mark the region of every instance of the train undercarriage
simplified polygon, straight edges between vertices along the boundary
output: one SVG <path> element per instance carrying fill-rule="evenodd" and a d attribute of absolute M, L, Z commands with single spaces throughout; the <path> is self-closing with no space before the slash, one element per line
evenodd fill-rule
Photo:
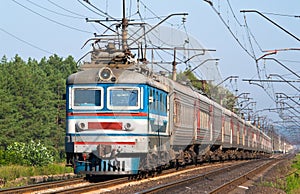
<path fill-rule="evenodd" d="M 193 164 L 199 164 L 207 162 L 216 162 L 230 160 L 244 160 L 257 159 L 271 156 L 270 155 L 261 151 L 247 150 L 236 148 L 224 148 L 219 145 L 192 145 L 185 148 L 187 149 L 175 151 L 172 148 L 169 152 L 163 151 L 159 152 L 149 152 L 147 155 L 144 167 L 146 167 L 147 170 L 156 168 L 155 166 L 150 164 L 157 164 L 161 163 L 161 165 L 158 165 L 160 169 L 162 167 L 160 166 L 169 167 L 169 166 L 178 168 L 186 165 Z"/>
<path fill-rule="evenodd" d="M 155 175 L 166 169 L 174 168 L 178 169 L 190 165 L 198 165 L 203 163 L 218 162 L 229 160 L 248 160 L 269 157 L 270 154 L 259 151 L 249 150 L 234 148 L 224 148 L 220 145 L 191 145 L 182 150 L 177 147 L 168 151 L 162 151 L 152 150 L 147 153 L 141 154 L 123 154 L 108 158 L 100 158 L 92 154 L 87 157 L 80 154 L 72 162 L 73 167 L 81 174 L 86 174 L 87 178 L 88 178 L 106 175 L 111 175 L 128 176 L 134 178 L 141 178 Z M 121 160 L 126 157 L 139 158 L 139 163 L 135 171 L 125 171 L 125 162 Z M 81 172 L 79 172 L 79 163 L 81 166 Z"/>

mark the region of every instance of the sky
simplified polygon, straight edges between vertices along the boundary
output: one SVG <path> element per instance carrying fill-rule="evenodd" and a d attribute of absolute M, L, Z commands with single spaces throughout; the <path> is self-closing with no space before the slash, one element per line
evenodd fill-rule
<path fill-rule="evenodd" d="M 245 110 L 252 108 L 252 116 L 256 115 L 262 118 L 265 123 L 283 126 L 284 134 L 294 140 L 300 133 L 299 126 L 294 127 L 289 123 L 281 123 L 282 120 L 273 108 L 284 107 L 281 117 L 290 118 L 295 122 L 299 121 L 299 97 L 287 99 L 281 98 L 286 95 L 291 97 L 300 96 L 299 85 L 300 63 L 299 46 L 300 30 L 299 26 L 300 18 L 300 0 L 283 1 L 275 0 L 213 0 L 210 5 L 207 1 L 199 0 L 187 0 L 183 1 L 177 0 L 126 0 L 126 13 L 132 18 L 138 18 L 137 9 L 143 17 L 148 18 L 147 22 L 155 26 L 160 20 L 154 18 L 160 15 L 162 19 L 171 13 L 188 13 L 183 27 L 181 16 L 173 17 L 162 24 L 163 26 L 180 30 L 191 38 L 196 39 L 203 48 L 217 50 L 209 53 L 210 57 L 219 59 L 217 66 L 223 81 L 222 85 L 238 96 L 252 98 L 248 101 L 238 100 L 244 103 L 238 105 Z M 7 0 L 0 3 L 0 55 L 11 59 L 17 54 L 25 60 L 32 58 L 39 60 L 44 57 L 48 57 L 54 54 L 64 58 L 70 55 L 78 61 L 91 47 L 81 48 L 86 40 L 93 37 L 93 33 L 101 34 L 104 29 L 101 25 L 94 23 L 87 23 L 84 18 L 95 19 L 105 19 L 104 12 L 115 18 L 122 18 L 122 0 L 90 0 L 102 13 L 81 0 L 66 1 L 50 0 Z M 260 12 L 241 12 L 241 10 L 254 10 Z M 272 82 L 261 82 L 252 80 L 272 80 Z M 226 79 L 232 76 L 238 76 L 238 79 Z M 269 50 L 280 50 L 275 54 Z M 286 80 L 294 82 L 277 82 Z M 246 96 L 242 93 L 251 93 Z M 246 80 L 251 80 L 252 84 Z"/>

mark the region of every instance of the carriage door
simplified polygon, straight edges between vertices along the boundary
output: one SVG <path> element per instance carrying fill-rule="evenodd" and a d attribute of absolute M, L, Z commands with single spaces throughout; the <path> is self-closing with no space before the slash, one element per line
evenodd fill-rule
<path fill-rule="evenodd" d="M 159 148 L 164 142 L 161 141 L 161 135 L 165 135 L 167 132 L 167 120 L 168 122 L 167 115 L 167 95 L 166 93 L 154 88 L 149 88 L 149 133 L 153 135 L 152 142 L 151 144 L 155 145 Z"/>

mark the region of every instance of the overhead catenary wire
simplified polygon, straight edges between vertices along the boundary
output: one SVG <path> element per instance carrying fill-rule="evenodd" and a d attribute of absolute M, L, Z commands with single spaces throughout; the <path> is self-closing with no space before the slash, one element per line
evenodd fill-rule
<path fill-rule="evenodd" d="M 220 13 L 214 6 L 211 1 L 205 1 L 209 3 L 210 6 L 211 4 L 211 7 L 216 14 L 217 14 L 219 18 L 226 27 L 230 33 L 236 41 L 240 46 L 251 58 L 255 59 L 255 55 L 254 57 L 248 50 L 241 42 L 237 36 L 235 35 L 230 27 L 226 22 Z"/>
<path fill-rule="evenodd" d="M 246 28 L 246 32 L 248 32 L 246 34 L 248 38 L 248 41 L 250 45 L 250 47 L 252 54 L 256 60 L 256 57 L 254 49 L 252 43 L 251 36 L 249 32 L 251 32 L 247 29 L 249 29 L 247 22 L 246 17 L 244 17 L 244 23 L 245 23 L 244 27 Z"/>
<path fill-rule="evenodd" d="M 50 9 L 40 5 L 30 0 L 25 0 L 28 2 L 42 9 L 55 14 L 66 17 L 77 19 L 84 19 L 84 17 L 80 17 L 72 16 L 60 13 L 56 11 L 54 11 Z"/>
<path fill-rule="evenodd" d="M 160 20 L 164 19 L 156 14 L 155 13 L 155 12 L 151 10 L 151 9 L 147 7 L 145 3 L 142 2 L 144 1 L 139 0 L 139 1 L 144 7 L 146 9 L 153 15 L 158 19 Z"/>
<path fill-rule="evenodd" d="M 53 55 L 54 53 L 39 47 L 29 42 L 24 40 L 13 34 L 0 27 L 0 30 L 5 33 L 14 38 L 20 41 L 21 42 L 22 42 L 36 49 L 46 53 L 49 54 Z"/>
<path fill-rule="evenodd" d="M 296 63 L 300 63 L 300 61 L 293 60 L 283 59 L 278 59 L 276 60 L 285 62 Z"/>
<path fill-rule="evenodd" d="M 251 51 L 248 50 L 242 43 L 239 39 L 233 32 L 233 31 L 230 27 L 226 22 L 219 11 L 216 9 L 211 1 L 207 1 L 205 2 L 209 3 L 214 11 L 218 16 L 222 22 L 223 23 L 240 46 L 252 59 L 256 60 L 255 52 L 254 51 L 251 40 L 249 34 L 248 35 L 248 40 L 250 45 Z M 234 13 L 231 5 L 229 1 L 227 1 L 227 3 L 229 7 L 234 18 L 240 27 L 248 28 L 247 25 L 246 21 L 245 20 L 245 25 L 242 25 L 236 17 Z M 257 72 L 259 79 L 261 79 L 260 72 L 257 61 L 255 61 L 257 70 Z M 273 98 L 271 94 L 270 93 L 266 91 L 267 95 L 273 100 Z M 218 4 L 218 8 L 220 11 L 220 4 Z"/>
<path fill-rule="evenodd" d="M 258 64 L 258 60 L 257 62 L 255 54 L 252 44 L 251 39 L 249 35 L 250 30 L 248 30 L 249 28 L 247 22 L 245 14 L 244 16 L 244 21 L 245 25 L 244 25 L 247 30 L 248 34 L 247 32 L 248 36 L 248 40 L 251 46 L 251 50 L 255 59 L 255 63 L 258 77 L 260 79 L 262 79 L 260 73 L 259 65 Z M 265 91 L 269 94 L 267 95 L 271 96 L 272 95 L 268 93 L 266 89 Z M 260 84 L 264 85 L 263 83 Z"/>
<path fill-rule="evenodd" d="M 75 15 L 83 18 L 87 18 L 88 17 L 77 13 L 73 11 L 69 11 L 71 10 L 64 8 L 63 6 L 57 5 L 59 4 L 52 2 L 54 1 L 48 0 L 48 2 L 49 2 L 55 6 L 67 12 L 71 13 Z"/>
<path fill-rule="evenodd" d="M 77 0 L 80 4 L 90 11 L 102 17 L 106 18 L 107 16 L 104 14 L 100 14 L 100 13 L 93 10 L 83 3 L 82 4 L 81 0 Z"/>
<path fill-rule="evenodd" d="M 91 11 L 103 17 L 107 17 L 114 20 L 118 20 L 107 13 L 100 9 L 94 5 L 88 0 L 82 0 L 85 2 L 89 5 L 96 10 L 100 12 L 100 13 L 94 11 L 88 7 L 83 4 L 80 0 L 77 0 L 77 1 Z"/>
<path fill-rule="evenodd" d="M 229 0 L 227 0 L 227 3 L 230 9 L 231 13 L 233 16 L 235 20 L 238 24 L 241 28 L 242 27 L 245 26 L 241 24 L 241 23 L 237 18 L 230 3 Z"/>
<path fill-rule="evenodd" d="M 62 26 L 70 29 L 85 33 L 89 34 L 93 34 L 91 32 L 84 30 L 79 29 L 71 26 L 69 26 L 60 22 L 56 21 L 41 14 L 31 9 L 15 0 L 11 0 L 15 3 L 29 11 L 47 20 Z"/>
<path fill-rule="evenodd" d="M 300 19 L 300 15 L 296 15 L 284 14 L 275 13 L 269 12 L 260 12 L 266 15 L 273 15 L 277 16 L 288 17 Z"/>
<path fill-rule="evenodd" d="M 242 25 L 235 15 L 229 1 L 227 1 L 229 7 L 233 16 L 233 17 L 240 27 L 241 27 L 245 28 L 247 33 L 249 45 L 251 49 L 251 52 L 249 51 L 247 47 L 242 44 L 239 39 L 233 32 L 230 26 L 226 23 L 219 10 L 221 10 L 220 8 L 220 4 L 218 4 L 218 10 L 216 10 L 216 9 L 211 1 L 205 1 L 210 4 L 213 9 L 217 14 L 223 23 L 227 28 L 231 34 L 241 47 L 251 58 L 255 60 L 256 67 L 257 71 L 257 74 L 259 78 L 260 81 L 261 79 L 261 71 L 262 71 L 259 66 L 255 56 L 256 56 L 255 51 L 253 45 L 253 43 L 255 43 L 260 51 L 261 52 L 263 52 L 262 48 L 251 31 L 250 30 L 249 26 L 247 24 L 246 17 L 244 16 L 245 25 Z M 255 84 L 261 86 L 269 97 L 274 101 L 274 87 L 272 83 L 266 83 L 268 84 L 261 83 L 261 85 L 257 84 Z"/>

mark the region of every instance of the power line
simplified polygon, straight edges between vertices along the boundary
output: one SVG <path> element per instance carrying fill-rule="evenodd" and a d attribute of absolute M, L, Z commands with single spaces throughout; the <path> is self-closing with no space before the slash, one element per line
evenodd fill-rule
<path fill-rule="evenodd" d="M 25 0 L 28 2 L 40 8 L 50 12 L 52 13 L 56 13 L 55 14 L 71 18 L 80 19 L 85 19 L 82 17 L 77 17 L 64 14 L 54 11 L 40 5 L 29 0 Z"/>
<path fill-rule="evenodd" d="M 153 11 L 144 4 L 146 3 L 144 3 L 140 0 L 138 1 L 141 2 L 141 3 L 144 7 L 146 9 L 154 16 L 156 16 L 154 17 L 160 20 L 163 20 L 163 18 L 154 13 L 156 12 Z M 165 22 L 167 23 L 171 25 L 173 24 L 169 22 Z"/>
<path fill-rule="evenodd" d="M 50 0 L 47 1 L 49 2 L 55 6 L 65 11 L 73 14 L 83 18 L 86 18 L 87 16 L 82 15 L 75 12 L 69 10 L 57 4 Z"/>
<path fill-rule="evenodd" d="M 69 10 L 57 4 L 50 0 L 47 1 L 49 2 L 55 6 L 65 11 L 73 14 L 78 16 L 80 16 L 76 18 L 79 18 L 83 19 L 88 18 L 88 16 L 82 15 L 75 12 Z M 97 28 L 92 24 L 91 24 L 94 29 L 98 32 L 99 32 Z"/>
<path fill-rule="evenodd" d="M 268 15 L 273 15 L 287 17 L 300 18 L 300 15 L 296 15 L 282 14 L 267 12 L 262 12 L 263 14 Z"/>
<path fill-rule="evenodd" d="M 106 12 L 105 12 L 97 7 L 91 3 L 90 2 L 89 0 L 82 0 L 84 1 L 94 8 L 95 9 L 99 11 L 101 13 L 112 19 L 117 20 L 117 19 L 113 17 Z"/>
<path fill-rule="evenodd" d="M 245 29 L 246 27 L 247 33 L 246 32 L 250 46 L 252 54 L 255 58 L 256 58 L 254 49 L 252 44 L 251 37 L 252 34 L 251 34 L 249 29 L 248 26 L 246 19 L 246 17 L 244 17 Z M 256 41 L 255 38 L 254 41 Z"/>
<path fill-rule="evenodd" d="M 213 5 L 211 1 L 209 1 L 203 0 L 208 3 L 209 3 L 209 4 L 212 8 L 213 10 L 218 16 L 222 22 L 226 27 L 229 31 L 230 33 L 234 38 L 240 46 L 251 58 L 255 59 L 255 55 L 254 57 L 247 49 L 240 41 L 238 37 L 235 35 L 230 27 L 226 22 L 222 16 L 220 12 L 218 12 L 218 11 Z"/>
<path fill-rule="evenodd" d="M 283 59 L 279 59 L 277 60 L 286 62 L 295 63 L 300 63 L 300 61 L 292 60 Z"/>
<path fill-rule="evenodd" d="M 150 9 L 141 1 L 138 2 L 142 2 L 141 3 L 144 7 L 146 9 L 149 11 L 150 11 L 150 13 L 156 17 L 156 18 L 160 20 L 164 19 L 154 13 L 151 9 Z"/>
<path fill-rule="evenodd" d="M 47 20 L 57 24 L 68 28 L 71 29 L 81 32 L 85 33 L 92 34 L 91 32 L 83 30 L 70 26 L 64 24 L 56 21 L 40 14 L 37 12 L 23 5 L 15 0 L 12 0 L 13 2 L 26 9 L 33 13 L 34 13 L 39 16 L 42 17 Z"/>
<path fill-rule="evenodd" d="M 80 4 L 92 12 L 102 17 L 106 18 L 107 16 L 113 19 L 115 18 L 113 18 L 106 13 L 99 9 L 100 10 L 96 9 L 102 13 L 101 15 L 100 13 L 93 10 L 87 6 L 79 0 L 77 0 Z M 96 7 L 94 6 L 88 1 L 84 0 L 84 1 L 93 7 Z"/>
<path fill-rule="evenodd" d="M 239 21 L 234 13 L 234 12 L 230 3 L 229 0 L 227 0 L 227 3 L 234 18 L 239 25 L 240 27 L 244 27 L 243 26 Z"/>
<path fill-rule="evenodd" d="M 41 48 L 33 44 L 18 37 L 5 30 L 2 28 L 0 28 L 0 30 L 14 38 L 30 46 L 46 53 L 53 55 L 54 53 L 51 52 Z"/>

